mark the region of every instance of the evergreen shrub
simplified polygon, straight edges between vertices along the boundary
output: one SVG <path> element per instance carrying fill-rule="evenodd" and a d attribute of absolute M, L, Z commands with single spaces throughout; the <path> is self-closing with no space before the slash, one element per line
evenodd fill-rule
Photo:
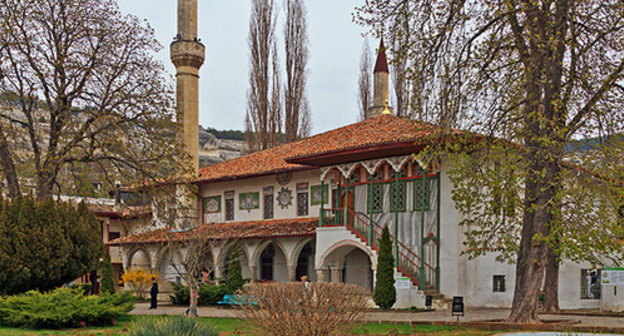
<path fill-rule="evenodd" d="M 172 303 L 172 304 L 179 305 L 188 305 L 190 298 L 190 291 L 188 287 L 182 284 L 177 283 L 173 282 L 170 282 L 171 286 L 173 290 L 173 295 L 170 295 L 170 299 Z"/>
<path fill-rule="evenodd" d="M 200 288 L 199 293 L 199 299 L 198 304 L 203 305 L 217 305 L 219 301 L 223 299 L 224 295 L 228 294 L 228 287 L 224 285 L 205 285 Z"/>
<path fill-rule="evenodd" d="M 99 223 L 86 204 L 81 203 L 77 206 L 49 199 L 38 202 L 31 197 L 19 197 L 12 200 L 0 199 L 0 294 L 7 295 L 23 293 L 33 289 L 44 291 L 59 287 L 87 273 L 95 268 L 102 251 Z"/>
<path fill-rule="evenodd" d="M 113 278 L 113 270 L 109 252 L 105 249 L 103 259 L 100 266 L 101 272 L 101 279 L 100 294 L 111 294 L 115 293 L 115 290 Z"/>
<path fill-rule="evenodd" d="M 173 316 L 169 317 L 162 317 L 155 320 L 149 319 L 144 319 L 131 323 L 129 330 L 129 336 L 219 336 L 219 333 L 209 325 L 201 323 L 198 319 L 179 316 Z"/>
<path fill-rule="evenodd" d="M 232 248 L 232 252 L 230 256 L 230 261 L 228 267 L 228 272 L 226 281 L 226 285 L 229 293 L 234 293 L 238 290 L 243 288 L 244 282 L 242 275 L 242 269 L 240 261 L 239 252 L 239 246 L 236 242 Z"/>
<path fill-rule="evenodd" d="M 31 291 L 18 295 L 0 298 L 0 325 L 14 327 L 40 329 L 55 329 L 79 327 L 83 325 L 92 326 L 111 325 L 113 320 L 125 315 L 133 309 L 133 303 L 137 300 L 129 293 L 120 293 L 103 296 L 86 296 L 80 291 L 67 288 L 60 288 L 45 294 L 35 291 Z"/>
<path fill-rule="evenodd" d="M 389 233 L 388 226 L 383 229 L 382 235 L 379 241 L 379 252 L 377 260 L 377 266 L 376 281 L 373 295 L 373 299 L 376 304 L 383 309 L 388 309 L 392 307 L 396 300 L 396 294 L 394 274 L 394 259 L 392 253 L 392 244 Z"/>

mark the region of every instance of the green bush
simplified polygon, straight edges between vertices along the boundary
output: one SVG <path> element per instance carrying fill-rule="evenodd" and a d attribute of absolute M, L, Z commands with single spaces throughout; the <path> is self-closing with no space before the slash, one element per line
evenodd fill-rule
<path fill-rule="evenodd" d="M 394 259 L 392 255 L 392 243 L 390 239 L 390 235 L 387 226 L 383 230 L 379 243 L 379 252 L 377 262 L 376 282 L 373 297 L 374 302 L 383 309 L 390 309 L 396 300 L 396 290 L 394 286 L 395 281 L 394 276 Z"/>
<path fill-rule="evenodd" d="M 129 336 L 219 336 L 219 333 L 210 326 L 205 324 L 201 324 L 197 319 L 178 316 L 174 316 L 172 317 L 164 317 L 154 320 L 148 319 L 144 319 L 131 323 L 129 330 Z"/>
<path fill-rule="evenodd" d="M 171 282 L 171 285 L 173 289 L 173 295 L 170 295 L 170 297 L 172 304 L 179 305 L 187 305 L 189 304 L 190 296 L 190 291 L 188 287 L 182 284 Z"/>
<path fill-rule="evenodd" d="M 91 283 L 78 283 L 70 286 L 70 288 L 76 290 L 74 291 L 82 293 L 84 295 L 90 295 L 92 288 L 93 287 Z"/>
<path fill-rule="evenodd" d="M 41 329 L 54 329 L 80 327 L 82 325 L 90 326 L 111 325 L 113 319 L 117 319 L 133 309 L 133 303 L 137 300 L 129 293 L 121 293 L 103 296 L 85 296 L 81 291 L 65 288 L 61 288 L 45 294 L 35 291 L 31 291 L 24 294 L 0 298 L 0 325 L 14 327 Z"/>
<path fill-rule="evenodd" d="M 228 287 L 224 285 L 205 285 L 200 288 L 199 293 L 199 305 L 217 305 L 218 302 L 222 300 L 224 295 L 228 294 Z"/>

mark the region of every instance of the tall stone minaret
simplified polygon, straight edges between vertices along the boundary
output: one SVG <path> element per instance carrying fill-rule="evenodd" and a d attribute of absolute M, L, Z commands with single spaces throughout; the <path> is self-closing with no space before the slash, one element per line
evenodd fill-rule
<path fill-rule="evenodd" d="M 170 47 L 172 61 L 176 68 L 176 99 L 177 119 L 181 126 L 180 133 L 178 137 L 184 145 L 190 157 L 191 178 L 197 178 L 199 169 L 198 152 L 199 141 L 198 134 L 198 92 L 199 70 L 204 61 L 205 48 L 197 37 L 197 0 L 178 0 L 178 13 L 177 17 L 178 27 L 178 33 Z"/>
<path fill-rule="evenodd" d="M 391 109 L 388 105 L 389 83 L 389 70 L 385 50 L 386 50 L 382 39 L 381 38 L 373 74 L 374 89 L 373 92 L 373 105 L 368 109 L 367 118 L 377 116 L 383 113 L 391 113 Z"/>

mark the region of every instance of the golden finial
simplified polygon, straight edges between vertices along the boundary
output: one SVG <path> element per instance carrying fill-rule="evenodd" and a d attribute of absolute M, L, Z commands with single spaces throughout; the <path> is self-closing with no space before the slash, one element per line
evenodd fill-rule
<path fill-rule="evenodd" d="M 388 114 L 392 115 L 392 113 L 389 108 L 388 103 L 388 98 L 386 97 L 384 106 L 385 106 L 383 111 L 382 114 Z"/>

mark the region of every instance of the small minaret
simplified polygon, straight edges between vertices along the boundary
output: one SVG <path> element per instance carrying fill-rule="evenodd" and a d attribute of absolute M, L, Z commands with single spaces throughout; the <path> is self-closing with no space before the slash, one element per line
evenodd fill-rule
<path fill-rule="evenodd" d="M 198 108 L 198 92 L 199 70 L 204 61 L 205 50 L 204 46 L 197 37 L 197 0 L 178 0 L 178 13 L 177 17 L 178 33 L 170 45 L 171 59 L 176 68 L 176 100 L 177 120 L 181 127 L 178 137 L 185 147 L 190 157 L 190 177 L 194 179 L 198 177 L 199 163 Z"/>
<path fill-rule="evenodd" d="M 373 92 L 373 105 L 368 109 L 367 118 L 369 118 L 383 114 L 391 113 L 392 109 L 388 105 L 389 83 L 389 70 L 385 50 L 386 50 L 382 39 L 381 39 L 373 74 L 374 89 Z"/>

